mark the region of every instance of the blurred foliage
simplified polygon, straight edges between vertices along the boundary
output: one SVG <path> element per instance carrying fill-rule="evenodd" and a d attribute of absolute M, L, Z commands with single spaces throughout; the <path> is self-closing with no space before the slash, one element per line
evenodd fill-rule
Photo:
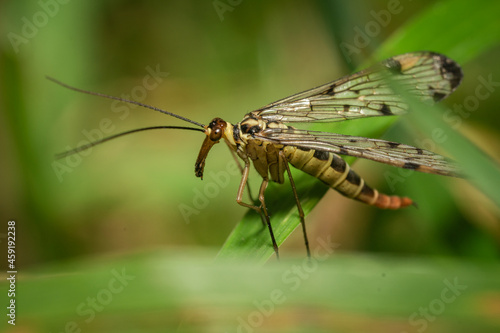
<path fill-rule="evenodd" d="M 217 116 L 233 123 L 240 121 L 245 113 L 280 98 L 332 80 L 394 54 L 426 49 L 443 52 L 461 64 L 466 75 L 461 87 L 440 106 L 449 108 L 470 102 L 483 78 L 499 79 L 498 2 L 485 0 L 480 6 L 464 1 L 241 1 L 237 6 L 227 1 L 137 1 L 117 0 L 61 3 L 49 0 L 40 2 L 5 1 L 0 4 L 2 39 L 0 46 L 0 147 L 1 159 L 0 237 L 5 237 L 7 220 L 17 220 L 17 263 L 19 267 L 19 316 L 31 319 L 25 331 L 62 331 L 68 321 L 85 322 L 74 309 L 107 286 L 111 270 L 125 267 L 137 280 L 98 315 L 88 331 L 164 331 L 165 327 L 182 331 L 209 331 L 234 330 L 242 318 L 275 289 L 283 288 L 283 275 L 295 265 L 305 265 L 302 260 L 259 268 L 245 263 L 210 265 L 215 255 L 201 256 L 191 248 L 220 248 L 245 211 L 234 202 L 239 180 L 225 145 L 215 146 L 208 159 L 203 182 L 193 176 L 193 165 L 204 136 L 195 133 L 175 131 L 145 132 L 115 140 L 93 149 L 88 155 L 54 164 L 53 155 L 84 140 L 144 126 L 185 124 L 178 120 L 143 109 L 116 105 L 111 101 L 69 91 L 44 79 L 46 74 L 77 87 L 118 96 L 129 96 L 204 123 Z M 308 273 L 302 292 L 287 294 L 287 302 L 268 318 L 264 330 L 364 331 L 417 331 L 408 316 L 441 295 L 443 280 L 456 277 L 470 288 L 427 327 L 427 331 L 465 331 L 477 324 L 483 332 L 498 330 L 499 288 L 493 277 L 497 276 L 500 238 L 499 206 L 465 180 L 405 172 L 372 162 L 356 161 L 354 168 L 379 190 L 409 196 L 419 203 L 419 210 L 383 211 L 354 202 L 329 191 L 307 218 L 312 250 L 330 236 L 336 251 L 353 252 L 347 256 L 333 256 Z M 499 94 L 495 90 L 472 111 L 461 117 L 457 130 L 495 160 L 499 160 Z M 274 223 L 293 215 L 289 185 L 270 186 L 268 202 Z M 384 138 L 419 146 L 430 143 L 404 118 L 389 129 Z M 389 123 L 360 122 L 331 127 L 334 132 L 380 136 Z M 305 256 L 300 229 L 281 248 L 282 257 Z M 318 201 L 321 184 L 294 171 L 302 191 L 313 191 Z M 341 45 L 360 43 L 359 33 L 375 27 L 357 53 L 347 54 Z M 259 220 L 247 238 L 259 242 L 269 239 Z M 154 81 L 145 78 L 157 69 L 163 73 Z M 258 189 L 258 175 L 252 171 L 252 190 Z M 225 3 L 227 11 L 218 14 L 215 4 Z M 381 283 L 380 278 L 391 272 L 395 279 Z M 4 297 L 7 284 L 0 284 L 0 300 Z M 399 255 L 388 260 L 382 253 Z M 255 216 L 245 215 L 245 221 L 255 220 Z M 312 210 L 313 200 L 303 204 Z M 210 319 L 202 315 L 209 309 Z M 61 301 L 46 305 L 61 296 Z M 368 258 L 358 252 L 372 253 Z"/>
<path fill-rule="evenodd" d="M 83 332 L 349 332 L 416 332 L 421 329 L 430 332 L 469 332 L 475 330 L 487 333 L 498 331 L 498 265 L 469 263 L 439 258 L 421 260 L 413 259 L 402 261 L 398 258 L 363 255 L 332 255 L 328 247 L 316 249 L 316 257 L 310 262 L 304 259 L 284 260 L 278 265 L 259 267 L 244 261 L 211 263 L 213 252 L 188 251 L 181 255 L 159 250 L 152 253 L 140 253 L 122 258 L 104 258 L 70 264 L 47 265 L 42 269 L 33 270 L 22 283 L 17 299 L 19 304 L 19 325 L 27 332 L 62 332 L 76 330 Z M 41 306 L 43 300 L 54 300 Z M 68 291 L 66 286 L 75 286 Z"/>

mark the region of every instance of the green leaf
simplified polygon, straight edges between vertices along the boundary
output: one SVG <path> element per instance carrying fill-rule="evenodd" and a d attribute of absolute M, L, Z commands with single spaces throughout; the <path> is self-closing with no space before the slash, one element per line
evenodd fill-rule
<path fill-rule="evenodd" d="M 497 18 L 500 7 L 500 3 L 496 1 L 483 1 L 480 6 L 476 6 L 471 11 L 471 4 L 467 1 L 455 1 L 450 0 L 437 2 L 431 5 L 423 12 L 398 30 L 388 38 L 376 54 L 377 58 L 381 59 L 393 56 L 397 54 L 423 50 L 443 53 L 461 64 L 473 59 L 498 43 L 500 39 L 500 25 Z"/>
<path fill-rule="evenodd" d="M 499 42 L 500 38 L 500 22 L 495 18 L 500 9 L 500 3 L 493 1 L 483 3 L 471 12 L 470 3 L 466 1 L 453 1 L 449 0 L 433 4 L 400 29 L 384 43 L 377 54 L 377 60 L 382 60 L 388 57 L 407 52 L 423 50 L 429 50 L 442 53 L 458 61 L 469 61 Z M 262 262 L 266 261 L 273 253 L 269 232 L 262 224 L 260 216 L 253 211 L 249 210 L 227 239 L 220 252 L 219 257 L 241 257 Z M 266 203 L 271 215 L 271 221 L 278 245 L 282 244 L 300 223 L 291 188 L 283 189 L 278 186 L 270 186 L 266 193 Z M 303 208 L 306 215 L 310 212 L 327 190 L 326 186 L 306 175 L 295 176 L 295 172 L 294 177 Z M 392 123 L 395 119 L 384 119 L 372 126 L 373 119 L 368 122 L 356 121 L 356 131 L 348 134 L 372 137 L 374 132 L 379 134 Z M 493 188 L 484 183 L 486 179 L 478 180 L 484 192 L 494 196 Z M 496 175 L 496 170 L 491 164 L 483 164 L 488 170 L 487 178 Z M 477 172 L 478 168 L 467 168 L 472 172 Z M 463 36 L 474 36 L 468 39 Z"/>

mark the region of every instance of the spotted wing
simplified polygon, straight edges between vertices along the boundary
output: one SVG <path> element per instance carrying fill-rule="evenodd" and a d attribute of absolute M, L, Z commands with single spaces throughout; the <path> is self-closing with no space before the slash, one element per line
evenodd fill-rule
<path fill-rule="evenodd" d="M 288 146 L 295 146 L 300 149 L 322 151 L 368 159 L 395 166 L 427 173 L 449 176 L 460 176 L 460 170 L 448 159 L 432 152 L 415 147 L 394 142 L 383 140 L 323 132 L 302 130 L 291 128 L 286 129 L 280 128 L 269 128 L 261 132 L 255 134 L 255 138 L 281 145 Z"/>
<path fill-rule="evenodd" d="M 389 76 L 394 83 L 423 100 L 439 101 L 454 91 L 461 81 L 463 76 L 460 66 L 452 60 L 441 54 L 430 52 L 417 52 L 404 54 L 390 58 L 372 67 L 357 73 L 306 91 L 285 98 L 252 112 L 253 116 L 259 116 L 268 121 L 291 122 L 329 122 L 368 117 L 394 115 L 398 115 L 407 111 L 408 106 L 402 99 L 390 89 L 388 82 Z"/>

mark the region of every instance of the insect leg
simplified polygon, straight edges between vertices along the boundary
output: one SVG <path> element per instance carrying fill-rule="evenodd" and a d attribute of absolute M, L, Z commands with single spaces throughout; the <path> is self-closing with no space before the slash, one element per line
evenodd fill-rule
<path fill-rule="evenodd" d="M 267 187 L 268 183 L 268 179 L 263 179 L 260 189 L 259 194 L 259 200 L 261 203 L 260 207 L 242 202 L 242 198 L 245 186 L 247 184 L 250 164 L 250 160 L 245 160 L 245 167 L 243 168 L 242 177 L 237 194 L 236 200 L 238 204 L 245 207 L 250 208 L 258 212 L 260 216 L 264 215 L 263 222 L 268 227 L 270 234 L 274 250 L 278 259 L 279 259 L 279 255 L 278 248 L 274 235 L 265 203 L 264 193 Z"/>
<path fill-rule="evenodd" d="M 239 161 L 238 157 L 234 151 L 226 140 L 224 140 L 224 141 L 228 147 L 235 161 L 237 166 L 243 176 L 243 174 L 244 170 Z M 250 201 L 254 202 L 255 201 L 253 198 L 250 187 L 250 184 L 248 184 L 248 179 L 246 183 L 246 184 Z"/>
<path fill-rule="evenodd" d="M 238 204 L 245 207 L 250 208 L 256 211 L 260 214 L 261 212 L 261 207 L 250 204 L 244 203 L 242 200 L 242 198 L 245 187 L 247 184 L 249 172 L 250 162 L 246 159 L 244 168 L 242 170 L 242 176 L 238 190 L 236 200 Z"/>
<path fill-rule="evenodd" d="M 282 149 L 279 153 L 281 157 L 282 158 L 287 171 L 294 196 L 296 201 L 296 205 L 298 209 L 299 216 L 302 227 L 307 254 L 308 258 L 311 258 L 310 250 L 309 245 L 308 239 L 306 231 L 304 212 L 303 212 L 298 195 L 296 189 L 296 188 L 288 163 L 288 161 Z"/>
<path fill-rule="evenodd" d="M 266 220 L 267 225 L 269 230 L 273 246 L 277 258 L 279 261 L 279 253 L 277 244 L 274 235 L 267 210 L 267 208 L 265 202 L 265 196 L 264 194 L 268 184 L 268 179 L 264 178 L 261 184 L 260 190 L 259 193 L 259 200 L 261 203 L 261 208 Z"/>
<path fill-rule="evenodd" d="M 242 179 L 241 179 L 238 191 L 236 200 L 238 204 L 245 207 L 250 208 L 258 212 L 261 217 L 261 220 L 263 224 L 263 226 L 266 226 L 266 221 L 261 208 L 257 206 L 251 204 L 243 203 L 242 198 L 245 186 L 248 185 L 248 178 L 250 163 L 247 159 L 245 162 L 245 166 L 242 170 Z"/>

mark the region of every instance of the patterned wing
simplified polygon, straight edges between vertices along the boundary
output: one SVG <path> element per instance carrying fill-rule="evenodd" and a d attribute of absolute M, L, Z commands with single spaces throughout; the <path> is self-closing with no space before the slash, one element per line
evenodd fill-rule
<path fill-rule="evenodd" d="M 286 129 L 280 128 L 268 128 L 261 132 L 255 134 L 255 138 L 281 145 L 288 146 L 295 146 L 306 151 L 310 149 L 363 158 L 395 166 L 427 173 L 449 176 L 460 176 L 460 171 L 451 161 L 440 155 L 419 148 L 390 141 L 323 132 L 302 130 L 291 128 Z"/>
<path fill-rule="evenodd" d="M 453 92 L 460 83 L 463 76 L 460 66 L 452 60 L 441 54 L 429 52 L 417 52 L 404 54 L 390 58 L 370 68 L 357 73 L 306 91 L 288 97 L 270 104 L 250 113 L 255 116 L 259 116 L 268 121 L 291 122 L 329 122 L 368 117 L 394 115 L 401 114 L 408 110 L 408 105 L 396 94 L 392 92 L 386 81 L 389 77 L 410 93 L 418 96 L 423 100 L 439 101 Z"/>

